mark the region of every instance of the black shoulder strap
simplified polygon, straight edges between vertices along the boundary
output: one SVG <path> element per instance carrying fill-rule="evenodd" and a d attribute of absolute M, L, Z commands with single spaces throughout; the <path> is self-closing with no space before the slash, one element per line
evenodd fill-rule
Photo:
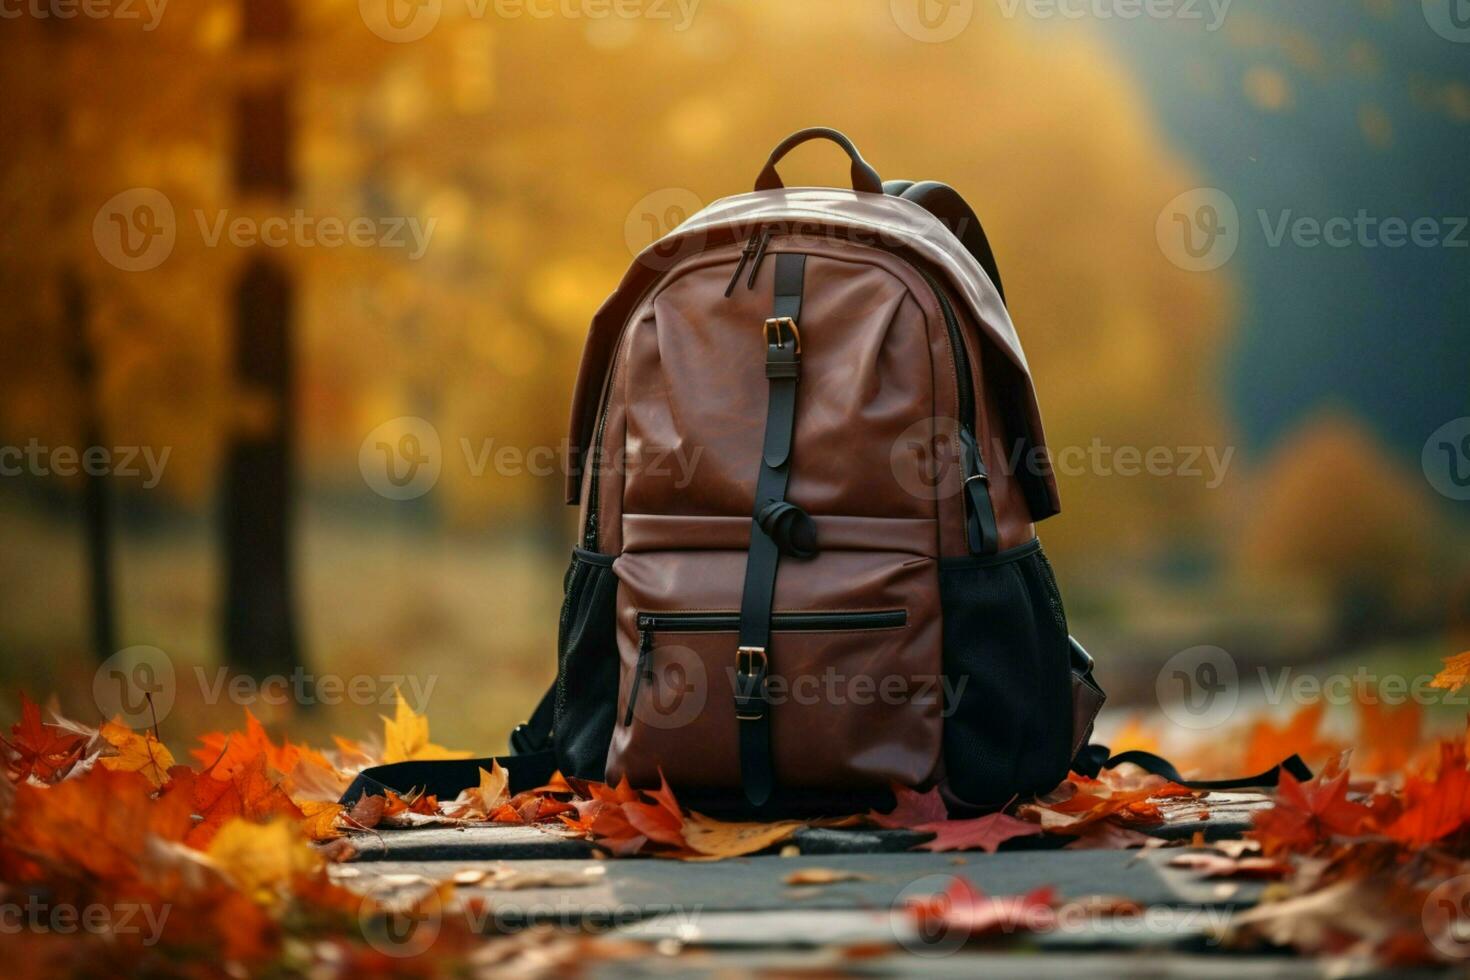
<path fill-rule="evenodd" d="M 975 212 L 959 193 L 948 185 L 934 181 L 918 182 L 895 180 L 884 182 L 883 187 L 886 194 L 915 202 L 931 213 L 955 235 L 980 265 L 995 286 L 1004 303 L 1005 293 L 994 252 L 981 222 Z"/>
<path fill-rule="evenodd" d="M 496 762 L 509 774 L 509 790 L 513 794 L 536 788 L 547 783 L 558 768 L 555 751 L 552 746 L 552 726 L 555 699 L 553 687 L 544 694 L 528 721 L 517 727 L 510 736 L 511 755 L 473 759 L 407 761 L 368 768 L 360 772 L 340 798 L 342 804 L 350 807 L 365 795 L 383 795 L 387 789 L 402 794 L 419 791 L 450 799 L 463 790 L 479 785 L 479 769 L 489 770 Z"/>
<path fill-rule="evenodd" d="M 1073 771 L 1093 779 L 1104 769 L 1110 769 L 1125 764 L 1133 764 L 1147 772 L 1193 789 L 1222 790 L 1253 788 L 1272 788 L 1278 785 L 1281 773 L 1285 771 L 1301 782 L 1314 778 L 1311 770 L 1297 753 L 1292 755 L 1268 770 L 1248 776 L 1217 780 L 1189 780 L 1184 778 L 1173 764 L 1156 754 L 1137 750 L 1110 755 L 1106 745 L 1088 745 L 1079 752 L 1073 764 Z"/>

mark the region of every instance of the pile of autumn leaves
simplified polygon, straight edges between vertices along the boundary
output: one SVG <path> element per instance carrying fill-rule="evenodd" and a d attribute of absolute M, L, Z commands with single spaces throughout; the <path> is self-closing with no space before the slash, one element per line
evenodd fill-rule
<path fill-rule="evenodd" d="M 1149 829 L 1205 818 L 1213 797 L 1125 766 L 1091 779 L 1075 774 L 1049 795 L 973 819 L 949 820 L 939 794 L 895 787 L 895 809 L 816 822 L 728 823 L 684 810 L 667 783 L 652 791 L 555 776 L 548 785 L 511 795 L 506 771 L 495 765 L 452 801 L 420 794 L 368 796 L 344 807 L 336 802 L 358 770 L 381 762 L 468 757 L 431 742 L 427 721 L 401 700 L 379 739 L 339 739 L 326 751 L 274 740 L 247 709 L 242 731 L 205 734 L 191 753 L 195 765 L 179 764 L 154 731 L 133 731 L 115 720 L 95 729 L 43 713 L 23 697 L 21 719 L 0 743 L 10 779 L 0 781 L 0 881 L 8 900 L 41 894 L 52 904 L 168 907 L 161 943 L 145 946 L 125 936 L 57 936 L 31 930 L 14 938 L 31 946 L 24 961 L 38 969 L 115 962 L 119 970 L 206 975 L 230 967 L 370 976 L 403 968 L 362 940 L 375 908 L 335 882 L 329 866 L 377 845 L 383 829 L 427 825 L 525 825 L 594 841 L 606 855 L 712 860 L 794 846 L 790 839 L 806 826 L 875 826 L 916 831 L 917 848 L 931 851 L 994 850 L 1017 837 L 1062 837 L 1067 848 L 1165 847 Z M 1323 707 L 1308 705 L 1282 726 L 1261 720 L 1181 767 L 1201 777 L 1256 771 L 1296 751 L 1322 770 L 1305 783 L 1285 775 L 1272 806 L 1257 811 L 1247 840 L 1196 844 L 1172 863 L 1209 878 L 1270 880 L 1264 902 L 1233 919 L 1227 943 L 1275 945 L 1394 964 L 1440 958 L 1450 937 L 1435 937 L 1422 913 L 1436 886 L 1470 871 L 1470 765 L 1465 738 L 1424 742 L 1417 705 L 1389 708 L 1368 696 L 1360 704 L 1362 744 L 1352 756 L 1322 732 Z M 939 915 L 971 937 L 1023 930 L 1011 913 L 1022 909 L 1033 928 L 1053 902 L 1051 893 L 992 900 L 959 879 L 950 896 L 912 909 L 921 921 Z M 449 929 L 433 947 L 431 973 L 483 946 L 477 937 Z M 1115 748 L 1163 748 L 1141 725 L 1129 724 Z M 1467 663 L 1453 657 L 1438 683 L 1452 689 L 1465 683 Z M 1121 897 L 1098 914 L 1131 914 Z"/>

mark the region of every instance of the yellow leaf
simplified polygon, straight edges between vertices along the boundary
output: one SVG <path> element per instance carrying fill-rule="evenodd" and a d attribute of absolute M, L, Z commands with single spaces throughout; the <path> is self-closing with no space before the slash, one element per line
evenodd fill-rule
<path fill-rule="evenodd" d="M 734 857 L 761 851 L 785 840 L 806 824 L 798 821 L 784 821 L 771 823 L 718 821 L 698 813 L 694 813 L 684 821 L 682 832 L 685 842 L 698 855 L 687 859 L 694 860 L 716 860 Z"/>
<path fill-rule="evenodd" d="M 498 762 L 492 761 L 492 769 L 487 772 L 484 768 L 479 769 L 480 781 L 478 787 L 470 788 L 463 791 L 455 802 L 451 815 L 459 818 L 488 817 L 505 804 L 509 802 L 508 773 Z"/>
<path fill-rule="evenodd" d="M 313 841 L 329 840 L 341 836 L 336 824 L 336 818 L 344 809 L 340 803 L 321 801 L 303 801 L 297 804 L 305 818 L 298 822 L 298 827 Z"/>
<path fill-rule="evenodd" d="M 392 763 L 414 760 L 457 759 L 470 757 L 472 753 L 450 750 L 429 741 L 429 726 L 427 718 L 413 711 L 403 697 L 401 691 L 394 691 L 397 699 L 394 719 L 383 718 L 385 733 L 384 763 Z"/>
<path fill-rule="evenodd" d="M 1444 666 L 1431 682 L 1432 687 L 1440 689 L 1447 689 L 1453 693 L 1470 682 L 1470 650 L 1444 659 Z"/>
<path fill-rule="evenodd" d="M 117 755 L 104 757 L 100 761 L 104 767 L 113 771 L 136 772 L 147 778 L 154 788 L 159 788 L 169 781 L 168 769 L 176 763 L 168 749 L 149 732 L 135 733 L 117 720 L 105 723 L 100 732 L 103 738 L 117 750 Z"/>
<path fill-rule="evenodd" d="M 219 869 L 258 905 L 275 906 L 289 896 L 292 879 L 299 874 L 309 873 L 320 866 L 321 858 L 310 846 L 290 819 L 280 818 L 261 825 L 237 817 L 224 825 L 210 843 L 206 853 Z"/>

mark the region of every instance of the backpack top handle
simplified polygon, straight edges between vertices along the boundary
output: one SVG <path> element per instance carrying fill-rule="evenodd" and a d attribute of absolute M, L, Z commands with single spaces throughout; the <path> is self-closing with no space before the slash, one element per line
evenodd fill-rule
<path fill-rule="evenodd" d="M 839 145 L 852 160 L 851 176 L 853 189 L 860 192 L 883 194 L 883 183 L 876 170 L 866 162 L 850 139 L 837 130 L 823 127 L 815 127 L 796 132 L 781 142 L 772 152 L 756 181 L 754 189 L 758 191 L 780 189 L 785 186 L 776 170 L 777 163 L 797 146 L 814 139 L 827 139 Z"/>

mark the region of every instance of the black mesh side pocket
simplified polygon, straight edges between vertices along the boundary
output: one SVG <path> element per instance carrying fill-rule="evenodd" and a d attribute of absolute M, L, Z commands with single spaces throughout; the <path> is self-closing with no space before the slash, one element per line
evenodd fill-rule
<path fill-rule="evenodd" d="M 946 780 L 953 794 L 970 805 L 1001 805 L 1015 796 L 1047 792 L 1065 779 L 1072 758 L 1073 714 L 1069 641 L 1065 615 L 1051 569 L 1037 540 L 998 555 L 942 560 L 940 571 L 944 640 L 944 666 L 948 686 L 944 732 Z"/>
<path fill-rule="evenodd" d="M 554 732 L 558 763 L 565 775 L 602 781 L 614 723 L 619 682 L 616 619 L 617 579 L 612 570 L 613 556 L 575 549 L 565 579 L 565 595 L 559 626 Z"/>

